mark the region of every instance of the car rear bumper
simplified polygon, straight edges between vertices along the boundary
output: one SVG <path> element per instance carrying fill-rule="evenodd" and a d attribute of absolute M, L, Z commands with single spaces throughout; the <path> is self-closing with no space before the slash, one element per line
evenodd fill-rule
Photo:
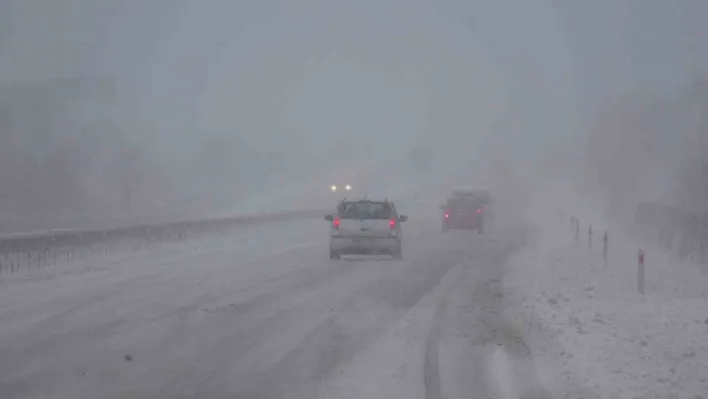
<path fill-rule="evenodd" d="M 363 237 L 359 238 L 345 237 L 331 237 L 330 242 L 330 249 L 335 252 L 349 254 L 375 254 L 379 253 L 386 254 L 393 253 L 399 248 L 399 239 L 396 237 L 389 237 L 367 238 Z"/>
<path fill-rule="evenodd" d="M 483 226 L 483 222 L 480 217 L 473 219 L 466 220 L 454 219 L 444 219 L 443 224 L 444 228 L 449 229 L 463 229 L 472 230 L 479 229 Z"/>

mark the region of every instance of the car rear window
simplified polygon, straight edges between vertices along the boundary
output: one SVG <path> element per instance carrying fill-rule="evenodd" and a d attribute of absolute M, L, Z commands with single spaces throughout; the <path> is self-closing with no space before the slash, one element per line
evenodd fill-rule
<path fill-rule="evenodd" d="M 390 219 L 392 213 L 390 205 L 384 202 L 362 201 L 358 201 L 356 202 L 344 202 L 339 205 L 338 212 L 338 216 L 342 219 Z"/>
<path fill-rule="evenodd" d="M 449 204 L 449 208 L 457 210 L 476 210 L 484 205 L 483 201 L 476 199 L 454 199 Z"/>
<path fill-rule="evenodd" d="M 491 197 L 487 195 L 473 194 L 469 194 L 467 195 L 454 195 L 449 198 L 453 201 L 460 200 L 474 201 L 478 201 L 480 203 L 487 204 L 491 203 Z"/>

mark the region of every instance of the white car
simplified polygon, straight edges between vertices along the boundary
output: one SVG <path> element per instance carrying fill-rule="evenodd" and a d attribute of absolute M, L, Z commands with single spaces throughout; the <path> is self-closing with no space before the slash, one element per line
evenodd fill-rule
<path fill-rule="evenodd" d="M 330 259 L 340 259 L 340 255 L 357 254 L 389 254 L 398 259 L 402 259 L 402 234 L 401 223 L 407 221 L 407 216 L 398 214 L 393 202 L 386 200 L 354 199 L 345 199 L 339 202 L 335 214 L 326 215 L 325 220 L 331 223 L 330 230 Z"/>

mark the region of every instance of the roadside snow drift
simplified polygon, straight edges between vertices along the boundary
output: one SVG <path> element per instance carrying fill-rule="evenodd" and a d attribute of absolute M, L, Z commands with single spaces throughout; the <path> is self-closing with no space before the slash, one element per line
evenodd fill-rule
<path fill-rule="evenodd" d="M 708 393 L 708 277 L 699 273 L 695 266 L 673 263 L 659 253 L 647 251 L 646 295 L 642 296 L 637 291 L 636 247 L 631 240 L 613 237 L 609 264 L 605 266 L 600 249 L 589 250 L 586 235 L 574 242 L 571 234 L 556 226 L 542 226 L 534 244 L 522 251 L 511 264 L 504 283 L 508 312 L 523 331 L 524 339 L 530 346 L 544 382 L 557 397 L 574 398 L 702 398 Z"/>

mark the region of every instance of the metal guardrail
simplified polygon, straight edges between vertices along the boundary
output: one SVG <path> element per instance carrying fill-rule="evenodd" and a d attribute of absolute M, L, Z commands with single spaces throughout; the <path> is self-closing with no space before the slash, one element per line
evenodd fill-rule
<path fill-rule="evenodd" d="M 48 266 L 63 261 L 68 261 L 94 254 L 106 253 L 112 250 L 121 249 L 141 250 L 151 248 L 160 243 L 179 241 L 209 233 L 223 235 L 229 230 L 238 227 L 322 216 L 325 211 L 317 210 L 299 210 L 251 215 L 244 215 L 166 223 L 137 225 L 102 229 L 72 230 L 68 229 L 56 230 L 0 236 L 0 273 L 15 272 L 23 268 L 31 268 Z"/>

